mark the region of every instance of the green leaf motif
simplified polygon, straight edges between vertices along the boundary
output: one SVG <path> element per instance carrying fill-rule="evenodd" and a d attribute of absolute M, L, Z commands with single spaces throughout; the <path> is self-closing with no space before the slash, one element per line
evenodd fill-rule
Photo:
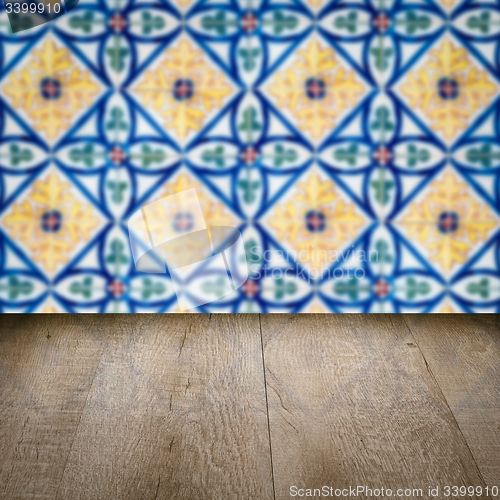
<path fill-rule="evenodd" d="M 203 17 L 201 23 L 202 28 L 208 31 L 214 30 L 217 34 L 222 36 L 226 35 L 228 23 L 227 23 L 224 11 L 219 11 L 213 16 L 208 15 Z"/>
<path fill-rule="evenodd" d="M 426 282 L 422 280 L 419 284 L 415 278 L 409 277 L 406 282 L 406 294 L 407 300 L 412 300 L 418 295 L 427 295 L 430 291 L 430 285 Z"/>
<path fill-rule="evenodd" d="M 106 49 L 106 53 L 110 58 L 110 64 L 111 68 L 118 72 L 120 72 L 124 69 L 125 65 L 125 59 L 129 54 L 129 49 L 125 48 L 115 47 L 111 47 Z"/>
<path fill-rule="evenodd" d="M 217 167 L 221 168 L 225 166 L 224 146 L 218 146 L 213 150 L 207 150 L 203 151 L 202 156 L 202 160 L 207 163 L 214 162 Z"/>
<path fill-rule="evenodd" d="M 10 158 L 12 166 L 18 166 L 22 162 L 27 162 L 33 160 L 33 154 L 31 150 L 26 148 L 22 149 L 16 144 L 11 144 L 9 150 Z"/>
<path fill-rule="evenodd" d="M 76 30 L 81 29 L 85 33 L 92 33 L 92 25 L 94 21 L 94 12 L 90 11 L 86 11 L 80 16 L 75 15 L 71 17 L 69 21 L 69 25 Z"/>
<path fill-rule="evenodd" d="M 407 34 L 411 35 L 415 34 L 419 30 L 427 30 L 431 24 L 431 20 L 429 16 L 421 15 L 420 17 L 415 11 L 407 11 L 406 15 L 405 24 Z"/>
<path fill-rule="evenodd" d="M 476 29 L 485 34 L 489 32 L 490 28 L 490 12 L 484 12 L 477 16 L 472 16 L 468 19 L 466 23 L 467 27 L 472 30 Z"/>
<path fill-rule="evenodd" d="M 467 285 L 466 290 L 471 294 L 478 294 L 484 299 L 488 299 L 490 291 L 489 286 L 489 281 L 486 277 L 477 282 L 472 282 Z"/>
<path fill-rule="evenodd" d="M 201 287 L 203 292 L 208 294 L 212 293 L 218 296 L 222 296 L 226 289 L 226 279 L 222 277 L 213 282 L 211 281 L 204 282 Z"/>
<path fill-rule="evenodd" d="M 260 181 L 254 181 L 240 180 L 238 183 L 238 187 L 244 191 L 244 195 L 243 198 L 246 203 L 252 203 L 256 198 L 255 191 L 259 189 L 260 185 Z"/>
<path fill-rule="evenodd" d="M 166 289 L 165 285 L 160 282 L 153 283 L 152 279 L 148 278 L 144 278 L 142 281 L 141 297 L 144 301 L 150 299 L 152 295 L 161 295 Z"/>
<path fill-rule="evenodd" d="M 95 160 L 94 153 L 93 144 L 87 144 L 80 149 L 76 148 L 70 149 L 69 156 L 72 161 L 76 163 L 83 162 L 86 167 L 93 167 L 94 163 L 94 158 Z"/>
<path fill-rule="evenodd" d="M 275 280 L 275 285 L 274 296 L 275 300 L 280 300 L 286 296 L 284 295 L 292 295 L 296 293 L 297 287 L 296 283 L 290 282 L 286 283 L 282 277 Z"/>
<path fill-rule="evenodd" d="M 345 281 L 340 281 L 334 284 L 334 292 L 338 295 L 347 295 L 350 300 L 354 301 L 358 300 L 359 294 L 359 287 L 357 278 L 353 277 Z"/>
<path fill-rule="evenodd" d="M 256 66 L 256 60 L 260 53 L 260 49 L 256 48 L 250 49 L 239 49 L 238 52 L 239 56 L 243 59 L 243 68 L 247 71 L 252 71 Z"/>
<path fill-rule="evenodd" d="M 370 183 L 371 187 L 375 189 L 375 199 L 384 206 L 389 200 L 389 192 L 394 186 L 394 181 L 379 180 L 375 180 Z"/>
<path fill-rule="evenodd" d="M 246 259 L 247 264 L 257 264 L 261 262 L 262 258 L 255 250 L 259 248 L 256 242 L 253 238 L 244 243 Z"/>
<path fill-rule="evenodd" d="M 476 149 L 472 148 L 467 151 L 466 158 L 469 162 L 474 163 L 480 163 L 483 168 L 490 168 L 492 165 L 492 159 L 496 157 L 492 152 L 491 148 L 491 144 L 484 144 L 480 149 Z"/>
<path fill-rule="evenodd" d="M 275 145 L 273 158 L 275 167 L 280 167 L 286 162 L 292 163 L 296 161 L 298 157 L 298 155 L 296 151 L 292 149 L 285 150 L 284 146 L 280 144 Z"/>
<path fill-rule="evenodd" d="M 128 259 L 124 252 L 125 247 L 123 243 L 118 239 L 114 239 L 111 243 L 110 248 L 111 246 L 111 252 L 106 258 L 106 263 L 120 264 L 118 263 L 124 264 L 128 263 Z"/>
<path fill-rule="evenodd" d="M 389 109 L 385 106 L 379 106 L 375 112 L 376 119 L 371 125 L 371 130 L 379 130 L 383 132 L 390 131 L 394 130 L 394 124 L 390 120 L 390 113 Z"/>
<path fill-rule="evenodd" d="M 123 130 L 127 130 L 129 125 L 123 120 L 124 114 L 123 110 L 118 107 L 113 107 L 110 112 L 111 118 L 106 125 L 106 129 L 116 131 Z"/>
<path fill-rule="evenodd" d="M 334 159 L 339 162 L 346 162 L 352 166 L 356 164 L 359 151 L 358 144 L 351 144 L 348 148 L 344 149 L 338 148 L 334 153 Z"/>
<path fill-rule="evenodd" d="M 86 277 L 81 283 L 76 281 L 71 284 L 69 289 L 71 293 L 76 295 L 81 294 L 85 298 L 90 298 L 92 295 L 92 277 Z"/>
<path fill-rule="evenodd" d="M 159 149 L 154 150 L 148 145 L 143 145 L 141 149 L 141 153 L 140 157 L 142 161 L 142 167 L 147 168 L 153 163 L 160 163 L 165 160 L 166 156 L 163 150 Z"/>
<path fill-rule="evenodd" d="M 146 11 L 142 13 L 142 32 L 145 36 L 151 34 L 153 30 L 158 30 L 162 29 L 165 25 L 164 19 L 160 16 L 154 16 L 149 12 Z"/>
<path fill-rule="evenodd" d="M 117 203 L 121 203 L 123 200 L 123 192 L 127 189 L 128 185 L 126 182 L 108 181 L 106 184 L 107 188 L 111 190 L 112 194 L 111 198 L 113 202 Z"/>
<path fill-rule="evenodd" d="M 393 263 L 393 258 L 389 252 L 389 246 L 386 241 L 382 240 L 378 240 L 375 245 L 376 253 L 377 251 L 377 256 L 376 260 L 371 259 L 372 262 Z"/>
<path fill-rule="evenodd" d="M 9 300 L 13 300 L 17 299 L 21 295 L 29 295 L 33 290 L 33 284 L 28 281 L 21 282 L 16 276 L 10 276 L 8 280 L 8 285 L 4 287 L 7 289 L 8 293 Z"/>
<path fill-rule="evenodd" d="M 287 16 L 279 11 L 274 11 L 273 18 L 273 27 L 274 33 L 278 35 L 287 29 L 291 30 L 295 29 L 298 25 L 298 19 L 294 16 L 291 15 Z"/>
<path fill-rule="evenodd" d="M 412 144 L 407 146 L 407 161 L 408 167 L 412 168 L 416 166 L 419 162 L 426 163 L 430 158 L 430 152 L 426 149 L 422 149 L 418 150 L 416 146 Z"/>
<path fill-rule="evenodd" d="M 239 126 L 239 130 L 248 132 L 255 131 L 260 131 L 262 127 L 260 123 L 257 120 L 257 110 L 253 107 L 248 107 L 243 113 L 243 122 Z"/>
<path fill-rule="evenodd" d="M 379 70 L 387 70 L 389 63 L 389 59 L 393 54 L 393 48 L 386 48 L 376 47 L 371 49 L 370 53 L 374 56 L 375 60 L 375 67 Z"/>
<path fill-rule="evenodd" d="M 334 24 L 335 27 L 341 30 L 344 29 L 350 33 L 356 33 L 357 29 L 357 12 L 353 11 L 347 14 L 347 16 L 340 16 L 335 19 Z"/>

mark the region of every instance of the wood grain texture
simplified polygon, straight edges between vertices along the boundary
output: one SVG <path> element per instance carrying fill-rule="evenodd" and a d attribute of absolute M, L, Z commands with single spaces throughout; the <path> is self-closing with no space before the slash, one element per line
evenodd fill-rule
<path fill-rule="evenodd" d="M 478 485 L 499 483 L 499 396 L 500 323 L 497 316 L 291 315 L 202 315 L 85 315 L 7 316 L 0 317 L 0 499 L 251 499 L 289 498 L 289 487 L 353 486 L 423 488 L 432 485 Z"/>
<path fill-rule="evenodd" d="M 436 381 L 440 387 L 469 446 L 486 483 L 491 486 L 500 486 L 500 332 L 497 315 L 450 315 L 445 317 L 408 315 L 404 319 L 410 328 L 421 350 Z"/>
<path fill-rule="evenodd" d="M 356 315 L 263 315 L 261 319 L 264 347 L 276 499 L 288 498 L 292 484 L 302 488 L 341 487 L 361 485 L 391 488 L 426 488 L 430 485 L 484 485 L 472 456 L 439 388 L 428 371 L 424 359 L 402 317 L 390 315 L 364 316 Z"/>
<path fill-rule="evenodd" d="M 100 498 L 127 499 L 229 499 L 272 498 L 271 464 L 259 320 L 258 316 L 173 315 L 122 316 L 115 320 L 112 335 L 108 335 L 105 357 L 98 370 L 71 452 L 57 498 L 88 499 Z"/>
<path fill-rule="evenodd" d="M 67 315 L 55 317 L 47 316 L 20 315 L 3 317 L 0 326 L 0 499 L 54 499 L 65 467 L 66 462 L 102 351 L 102 322 L 96 317 L 75 316 Z"/>

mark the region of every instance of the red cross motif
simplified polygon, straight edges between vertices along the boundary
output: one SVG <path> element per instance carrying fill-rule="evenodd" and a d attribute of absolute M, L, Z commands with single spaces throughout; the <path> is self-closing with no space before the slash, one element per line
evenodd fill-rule
<path fill-rule="evenodd" d="M 123 31 L 124 30 L 126 26 L 126 22 L 124 18 L 119 14 L 115 14 L 111 17 L 110 21 L 110 25 L 113 30 L 117 32 L 119 31 Z"/>
<path fill-rule="evenodd" d="M 177 86 L 176 85 L 175 91 L 177 95 L 179 98 L 183 98 L 187 96 L 191 93 L 191 86 L 184 82 Z"/>
<path fill-rule="evenodd" d="M 254 297 L 257 294 L 258 290 L 258 286 L 256 282 L 254 281 L 247 281 L 242 287 L 244 294 L 250 297 Z"/>
<path fill-rule="evenodd" d="M 125 292 L 125 288 L 126 290 L 124 283 L 118 280 L 115 280 L 111 282 L 109 286 L 109 290 L 113 296 L 117 297 L 122 296 Z"/>
<path fill-rule="evenodd" d="M 308 90 L 309 93 L 314 96 L 321 96 L 324 92 L 324 87 L 320 85 L 317 81 L 311 81 L 313 82 L 309 83 Z"/>
<path fill-rule="evenodd" d="M 243 30 L 247 32 L 251 32 L 257 29 L 258 23 L 256 16 L 250 13 L 248 13 L 243 16 L 242 20 L 242 24 Z"/>
<path fill-rule="evenodd" d="M 246 148 L 242 155 L 242 159 L 244 163 L 248 164 L 252 164 L 256 162 L 258 155 L 257 151 L 253 148 L 251 147 L 247 147 L 249 148 Z"/>
<path fill-rule="evenodd" d="M 390 161 L 391 157 L 391 154 L 389 150 L 385 147 L 381 146 L 381 147 L 377 148 L 374 155 L 375 160 L 380 164 L 386 164 Z"/>
<path fill-rule="evenodd" d="M 49 80 L 44 84 L 43 89 L 44 92 L 47 96 L 52 97 L 58 94 L 59 92 L 59 88 L 53 82 Z"/>
<path fill-rule="evenodd" d="M 111 149 L 110 154 L 110 158 L 113 163 L 118 164 L 122 163 L 126 158 L 126 155 L 124 151 L 120 148 L 116 146 Z"/>
<path fill-rule="evenodd" d="M 390 18 L 385 14 L 380 14 L 374 18 L 374 25 L 378 31 L 386 31 L 389 29 L 390 25 Z"/>
<path fill-rule="evenodd" d="M 315 214 L 311 214 L 308 218 L 308 223 L 311 227 L 315 229 L 319 229 L 323 227 L 324 224 L 324 220 L 316 214 L 314 213 Z"/>
<path fill-rule="evenodd" d="M 442 93 L 447 96 L 453 96 L 456 92 L 456 87 L 449 82 L 447 81 L 446 81 L 441 84 L 440 88 L 441 92 Z"/>
<path fill-rule="evenodd" d="M 379 279 L 375 284 L 374 290 L 377 297 L 384 297 L 388 295 L 390 290 L 390 287 L 386 280 Z"/>
<path fill-rule="evenodd" d="M 179 214 L 175 219 L 175 226 L 177 230 L 181 231 L 188 230 L 192 227 L 193 223 L 191 217 L 187 214 Z"/>
<path fill-rule="evenodd" d="M 441 221 L 440 219 L 440 224 L 441 228 L 445 231 L 450 231 L 454 228 L 456 224 L 456 220 L 453 216 L 449 215 L 446 215 Z"/>
<path fill-rule="evenodd" d="M 57 227 L 60 223 L 60 219 L 57 215 L 53 214 L 50 215 L 44 220 L 44 224 L 47 229 L 53 229 Z"/>

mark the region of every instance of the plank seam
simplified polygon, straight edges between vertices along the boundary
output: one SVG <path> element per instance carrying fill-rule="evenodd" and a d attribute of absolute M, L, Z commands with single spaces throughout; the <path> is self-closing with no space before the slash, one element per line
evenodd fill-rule
<path fill-rule="evenodd" d="M 469 452 L 478 474 L 485 487 L 486 485 L 485 480 L 477 463 L 474 455 L 472 451 L 469 446 L 469 444 L 463 433 L 461 428 L 442 390 L 429 365 L 423 352 L 414 335 L 412 330 L 406 321 L 403 313 L 402 318 L 416 345 L 424 361 L 426 368 L 439 391 L 442 397 L 461 436 Z"/>
<path fill-rule="evenodd" d="M 89 398 L 98 370 L 102 363 L 107 343 L 107 335 L 106 333 L 104 345 L 101 351 L 99 361 L 96 365 L 92 379 L 88 390 L 86 399 L 81 411 L 78 422 L 76 427 L 66 459 L 57 490 L 54 498 L 57 499 L 59 496 L 59 491 L 62 484 L 71 453 L 84 412 L 86 407 L 88 406 Z"/>
<path fill-rule="evenodd" d="M 269 409 L 268 400 L 267 386 L 266 375 L 266 370 L 264 353 L 263 338 L 261 320 L 261 314 L 259 314 L 259 322 L 261 342 L 262 355 L 263 369 L 263 373 L 265 393 L 266 405 L 266 411 L 268 427 L 269 446 L 270 452 L 270 460 L 272 481 L 273 491 L 273 499 L 276 500 L 274 473 L 271 438 L 270 425 Z"/>

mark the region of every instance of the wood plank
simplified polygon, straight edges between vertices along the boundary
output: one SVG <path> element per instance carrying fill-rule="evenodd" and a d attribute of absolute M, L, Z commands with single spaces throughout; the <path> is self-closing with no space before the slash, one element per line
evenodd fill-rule
<path fill-rule="evenodd" d="M 423 488 L 426 495 L 428 486 L 459 485 L 484 485 L 472 456 L 439 388 L 428 371 L 425 362 L 402 317 L 390 315 L 263 315 L 261 319 L 264 347 L 276 499 L 290 498 L 290 487 L 308 488 L 361 486 L 392 488 Z"/>
<path fill-rule="evenodd" d="M 0 324 L 0 498 L 15 499 L 54 499 L 59 485 L 85 402 L 102 353 L 101 321 L 94 316 L 63 316 L 3 315 Z"/>
<path fill-rule="evenodd" d="M 440 387 L 467 442 L 486 483 L 491 486 L 500 484 L 500 331 L 497 325 L 498 315 L 444 315 L 438 318 L 427 316 L 407 315 L 405 319 L 426 359 L 432 374 Z"/>
<path fill-rule="evenodd" d="M 78 429 L 59 492 L 58 498 L 87 499 L 103 498 L 124 499 L 151 499 L 272 498 L 271 464 L 259 320 L 257 315 L 135 315 L 118 317 L 109 335 L 105 358 L 99 369 Z"/>

